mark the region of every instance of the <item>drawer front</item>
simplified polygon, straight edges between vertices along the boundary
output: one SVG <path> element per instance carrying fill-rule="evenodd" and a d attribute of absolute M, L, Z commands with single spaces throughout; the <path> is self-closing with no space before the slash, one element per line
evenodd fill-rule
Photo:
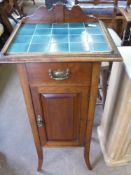
<path fill-rule="evenodd" d="M 31 85 L 35 85 L 46 84 L 68 84 L 90 84 L 91 77 L 92 71 L 92 63 L 27 63 L 26 66 L 28 74 L 29 81 Z"/>

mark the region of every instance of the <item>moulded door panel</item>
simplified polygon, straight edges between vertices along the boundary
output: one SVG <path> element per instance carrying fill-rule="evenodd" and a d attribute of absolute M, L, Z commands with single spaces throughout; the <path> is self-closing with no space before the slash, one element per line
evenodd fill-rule
<path fill-rule="evenodd" d="M 43 118 L 44 122 L 43 130 L 39 130 L 41 133 L 40 134 L 42 139 L 45 139 L 42 135 L 46 136 L 46 144 L 50 146 L 51 145 L 74 145 L 82 145 L 84 142 L 84 136 L 86 128 L 87 117 L 88 105 L 88 87 L 39 87 L 32 91 L 34 97 L 34 101 L 34 106 L 37 106 L 35 110 L 38 116 L 39 114 L 37 113 L 42 113 Z M 38 111 L 38 106 L 42 106 L 39 109 Z M 45 143 L 45 140 L 41 142 Z M 38 99 L 40 100 L 36 100 L 36 98 Z"/>
<path fill-rule="evenodd" d="M 78 102 L 79 97 L 80 99 L 80 94 L 73 94 L 75 93 L 67 94 L 55 94 L 51 93 L 53 94 L 41 94 L 42 103 L 42 107 L 44 112 L 45 124 L 46 122 L 47 139 L 50 141 L 69 141 L 76 140 L 78 139 L 79 121 L 80 104 Z"/>

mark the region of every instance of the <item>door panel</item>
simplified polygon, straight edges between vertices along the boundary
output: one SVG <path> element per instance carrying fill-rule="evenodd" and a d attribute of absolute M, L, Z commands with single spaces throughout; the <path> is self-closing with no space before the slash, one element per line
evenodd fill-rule
<path fill-rule="evenodd" d="M 42 101 L 42 105 L 44 113 L 45 123 L 46 123 L 47 139 L 50 141 L 70 141 L 78 139 L 78 133 L 79 125 L 78 127 L 79 121 L 78 123 L 79 118 L 79 114 L 78 111 L 80 110 L 79 107 L 80 106 L 77 102 L 78 97 L 79 99 L 79 94 L 42 94 L 41 97 Z"/>
<path fill-rule="evenodd" d="M 58 145 L 64 146 L 83 145 L 85 141 L 84 138 L 87 124 L 88 102 L 89 98 L 88 96 L 89 88 L 85 86 L 86 87 L 76 87 L 72 86 L 68 87 L 45 87 L 41 86 L 43 87 L 31 87 L 33 102 L 36 115 L 36 118 L 39 114 L 43 117 L 44 123 L 43 121 L 43 126 L 39 129 L 41 142 L 45 145 L 50 146 L 60 146 Z"/>

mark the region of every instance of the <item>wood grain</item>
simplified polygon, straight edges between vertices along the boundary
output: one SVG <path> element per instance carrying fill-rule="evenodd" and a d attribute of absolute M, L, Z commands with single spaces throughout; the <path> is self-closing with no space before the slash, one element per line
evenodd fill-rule
<path fill-rule="evenodd" d="M 88 108 L 87 108 L 89 100 L 88 95 L 89 97 L 89 89 L 86 85 L 85 87 L 81 86 L 75 86 L 71 85 L 66 87 L 64 86 L 58 87 L 60 86 L 45 86 L 31 87 L 32 91 L 33 102 L 36 115 L 41 114 L 43 117 L 44 121 L 43 130 L 40 131 L 40 135 L 46 135 L 46 140 L 44 140 L 45 146 L 48 146 L 52 144 L 52 146 L 64 145 L 65 146 L 82 145 L 80 146 L 84 145 L 85 141 L 85 134 L 86 128 L 87 114 Z M 41 137 L 41 139 L 45 139 L 45 137 Z M 42 114 L 41 113 L 43 110 Z"/>
<path fill-rule="evenodd" d="M 95 109 L 97 96 L 98 90 L 99 77 L 100 69 L 100 63 L 94 63 L 93 68 L 92 75 L 91 86 L 90 93 L 90 97 L 88 111 L 87 127 L 86 134 L 86 139 L 85 148 L 84 152 L 85 160 L 89 169 L 91 170 L 92 169 L 89 158 L 91 140 L 92 130 L 93 126 L 94 116 Z"/>
<path fill-rule="evenodd" d="M 92 63 L 28 63 L 30 64 L 26 64 L 30 84 L 34 86 L 37 85 L 42 85 L 47 84 L 51 86 L 52 85 L 56 85 L 58 86 L 63 84 L 67 85 L 71 84 L 81 84 L 81 83 L 86 85 L 90 85 L 92 70 Z M 69 69 L 70 73 L 68 78 L 64 80 L 56 80 L 52 79 L 49 75 L 49 70 L 56 71 L 62 70 L 60 71 L 67 70 L 65 69 Z"/>
<path fill-rule="evenodd" d="M 84 13 L 80 7 L 81 6 L 74 6 L 71 8 L 70 9 L 66 7 L 67 6 L 62 4 L 64 3 L 60 3 L 60 2 L 58 3 L 53 5 L 52 9 L 50 10 L 49 10 L 44 6 L 39 7 L 36 12 L 32 15 L 24 18 L 22 20 L 23 23 L 50 23 L 55 22 L 59 23 L 64 22 L 76 22 L 76 20 L 80 22 L 85 22 L 90 21 L 94 22 L 99 21 L 94 17 L 88 16 Z M 60 13 L 57 13 L 58 12 Z"/>

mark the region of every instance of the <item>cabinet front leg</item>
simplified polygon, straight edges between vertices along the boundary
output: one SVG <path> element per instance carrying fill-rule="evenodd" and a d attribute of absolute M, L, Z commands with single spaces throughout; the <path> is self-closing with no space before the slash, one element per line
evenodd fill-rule
<path fill-rule="evenodd" d="M 37 127 L 36 120 L 34 112 L 34 110 L 32 102 L 31 94 L 29 86 L 29 84 L 27 76 L 26 68 L 24 64 L 18 64 L 17 67 L 22 88 L 25 101 L 27 109 L 29 119 L 31 127 L 34 140 L 35 146 L 37 151 L 38 159 L 38 171 L 41 171 L 43 162 L 43 153 L 42 146 L 40 140 L 39 132 Z"/>
<path fill-rule="evenodd" d="M 38 159 L 38 166 L 37 170 L 40 171 L 42 170 L 43 160 L 43 151 L 41 146 L 39 149 L 39 152 L 37 149 Z"/>
<path fill-rule="evenodd" d="M 92 167 L 90 161 L 90 150 L 91 138 L 93 125 L 93 121 L 88 121 L 87 125 L 86 140 L 85 146 L 84 149 L 84 156 L 86 164 L 89 170 L 92 170 Z"/>
<path fill-rule="evenodd" d="M 89 157 L 90 153 L 90 144 L 86 144 L 84 150 L 84 156 L 86 164 L 89 170 L 92 170 L 92 168 Z"/>
<path fill-rule="evenodd" d="M 100 74 L 100 63 L 94 63 L 93 66 L 92 77 L 91 82 L 90 97 L 88 111 L 87 130 L 86 128 L 86 138 L 84 152 L 85 161 L 89 170 L 93 169 L 92 168 L 91 164 L 90 163 L 90 147 L 91 141 L 92 131 L 94 119 L 94 114 L 95 110 L 96 102 L 98 91 L 99 76 Z"/>

